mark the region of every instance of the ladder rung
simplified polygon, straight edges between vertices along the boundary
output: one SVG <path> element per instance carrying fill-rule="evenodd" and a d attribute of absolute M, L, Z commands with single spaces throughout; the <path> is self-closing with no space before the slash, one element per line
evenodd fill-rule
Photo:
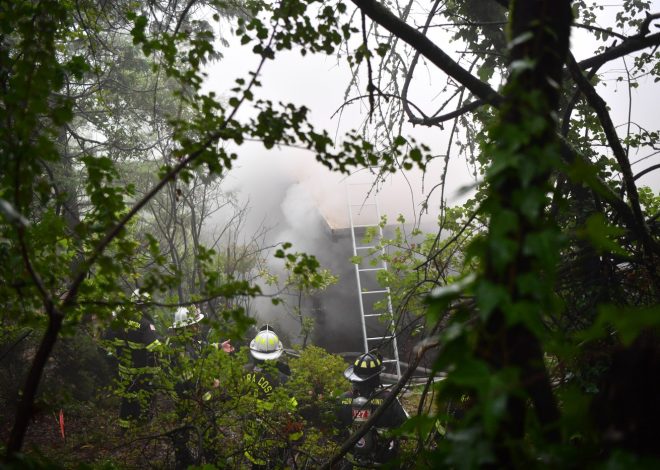
<path fill-rule="evenodd" d="M 383 362 L 399 362 L 395 359 L 385 359 L 383 360 L 381 361 Z"/>
<path fill-rule="evenodd" d="M 368 294 L 383 293 L 387 293 L 390 291 L 386 290 L 376 290 L 372 291 L 362 291 L 361 294 Z"/>
<path fill-rule="evenodd" d="M 375 337 L 367 338 L 368 342 L 370 340 L 375 340 L 390 339 L 394 337 L 390 335 L 390 336 Z"/>
<path fill-rule="evenodd" d="M 353 225 L 353 228 L 366 228 L 375 227 L 379 227 L 379 224 L 364 224 L 362 225 Z"/>
<path fill-rule="evenodd" d="M 378 247 L 375 246 L 357 246 L 354 248 L 359 249 L 373 249 Z"/>
<path fill-rule="evenodd" d="M 359 272 L 372 271 L 378 271 L 386 269 L 382 267 L 378 267 L 380 268 L 364 268 L 358 269 Z"/>
<path fill-rule="evenodd" d="M 365 314 L 362 316 L 366 317 L 370 317 L 379 316 L 385 315 L 382 313 L 379 313 L 375 314 Z"/>

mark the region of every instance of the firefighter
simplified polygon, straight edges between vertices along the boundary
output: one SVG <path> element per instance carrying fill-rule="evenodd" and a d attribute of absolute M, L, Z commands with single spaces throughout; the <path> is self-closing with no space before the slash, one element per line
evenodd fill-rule
<path fill-rule="evenodd" d="M 179 347 L 178 355 L 172 359 L 173 366 L 181 367 L 181 374 L 174 387 L 177 397 L 177 412 L 183 424 L 189 419 L 189 406 L 199 398 L 205 402 L 211 399 L 211 390 L 201 390 L 194 370 L 202 364 L 198 360 L 203 357 L 208 358 L 209 349 L 204 350 L 208 343 L 202 339 L 200 323 L 205 317 L 195 305 L 188 307 L 180 307 L 175 311 L 174 318 L 171 328 L 172 336 L 169 341 L 175 346 Z M 200 464 L 201 456 L 202 451 L 208 458 L 212 458 L 213 450 L 205 447 L 201 447 L 196 436 L 199 430 L 191 423 L 173 430 L 169 433 L 174 445 L 175 455 L 175 469 L 187 469 L 189 465 Z M 229 339 L 219 344 L 211 344 L 217 349 L 231 354 L 234 350 Z M 215 379 L 213 387 L 219 387 L 219 380 Z"/>
<path fill-rule="evenodd" d="M 198 358 L 206 342 L 201 340 L 201 330 L 199 324 L 205 317 L 195 305 L 188 307 L 180 307 L 175 311 L 173 323 L 170 330 L 174 333 L 175 342 L 180 342 L 184 344 L 188 355 L 193 358 Z M 227 353 L 231 353 L 235 351 L 229 339 L 221 343 L 216 343 L 210 344 L 217 349 L 221 349 Z M 188 336 L 191 338 L 177 338 L 180 337 Z"/>
<path fill-rule="evenodd" d="M 245 376 L 247 382 L 255 384 L 258 390 L 259 398 L 263 399 L 268 397 L 272 392 L 274 388 L 286 382 L 290 374 L 289 367 L 277 360 L 282 356 L 284 350 L 282 344 L 274 330 L 268 325 L 264 325 L 255 337 L 250 343 L 249 348 L 252 361 Z"/>
<path fill-rule="evenodd" d="M 120 378 L 128 384 L 121 400 L 119 416 L 119 425 L 124 428 L 130 427 L 132 423 L 140 419 L 147 419 L 150 401 L 148 396 L 151 392 L 151 374 L 148 369 L 155 366 L 155 359 L 154 350 L 160 343 L 152 320 L 146 309 L 146 305 L 150 298 L 149 294 L 137 289 L 130 296 L 140 314 L 139 321 L 129 320 L 125 329 L 118 336 L 120 352 L 120 357 L 127 354 L 119 363 Z"/>
<path fill-rule="evenodd" d="M 174 319 L 171 328 L 175 333 L 183 331 L 192 331 L 195 335 L 199 332 L 196 326 L 200 321 L 204 319 L 204 315 L 194 305 L 190 307 L 178 307 L 174 315 Z"/>
<path fill-rule="evenodd" d="M 172 359 L 172 366 L 181 367 L 181 375 L 176 382 L 174 387 L 177 397 L 177 412 L 183 424 L 188 414 L 186 407 L 194 397 L 197 388 L 194 379 L 194 371 L 192 365 L 189 361 L 199 358 L 201 351 L 201 342 L 199 338 L 199 323 L 205 316 L 194 307 L 178 307 L 174 314 L 174 319 L 170 329 L 172 335 L 168 342 L 176 348 L 180 348 L 177 353 Z M 191 424 L 185 424 L 169 433 L 174 446 L 175 470 L 185 469 L 192 465 L 199 464 L 200 450 L 193 446 L 195 430 Z M 187 363 L 188 367 L 182 367 Z"/>
<path fill-rule="evenodd" d="M 350 431 L 354 431 L 362 426 L 391 393 L 382 387 L 380 375 L 384 368 L 381 355 L 373 351 L 361 355 L 344 372 L 344 376 L 352 383 L 352 390 L 341 395 L 340 404 L 337 415 L 339 425 L 344 438 L 348 437 Z M 359 465 L 383 464 L 391 461 L 398 455 L 398 443 L 396 439 L 386 437 L 384 431 L 398 427 L 405 422 L 408 416 L 398 399 L 395 399 L 377 420 L 374 425 L 355 445 L 350 453 L 349 462 Z M 353 468 L 349 463 L 342 468 Z"/>
<path fill-rule="evenodd" d="M 199 323 L 205 316 L 197 310 L 195 306 L 189 308 L 185 307 L 180 307 L 175 311 L 173 323 L 170 329 L 172 335 L 169 341 L 173 344 L 182 348 L 179 354 L 187 356 L 190 359 L 197 359 L 200 355 L 202 347 L 202 343 L 199 337 L 200 334 Z M 184 389 L 180 388 L 185 384 L 187 384 L 184 388 L 188 389 L 193 388 L 191 380 L 193 375 L 193 371 L 183 371 L 183 379 L 179 384 L 180 391 Z M 182 356 L 174 360 L 181 363 Z"/>
<path fill-rule="evenodd" d="M 277 436 L 272 435 L 272 425 L 266 425 L 258 417 L 247 430 L 247 448 L 245 455 L 250 462 L 253 469 L 263 469 L 282 468 L 284 449 L 280 442 L 283 437 L 291 440 L 290 433 L 301 430 L 300 422 L 293 418 L 293 413 L 297 405 L 295 398 L 290 398 L 287 403 L 287 411 L 282 415 L 282 409 L 273 415 L 274 403 L 269 400 L 276 389 L 288 381 L 290 371 L 287 365 L 279 361 L 284 351 L 283 345 L 275 331 L 268 325 L 264 325 L 250 343 L 249 349 L 252 360 L 246 371 L 245 378 L 246 383 L 253 389 L 257 397 L 257 410 L 262 412 L 270 419 L 275 419 L 275 415 L 285 418 L 283 433 Z"/>

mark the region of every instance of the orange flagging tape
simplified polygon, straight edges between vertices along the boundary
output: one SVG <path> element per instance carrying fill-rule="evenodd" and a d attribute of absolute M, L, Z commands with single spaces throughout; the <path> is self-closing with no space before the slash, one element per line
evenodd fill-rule
<path fill-rule="evenodd" d="M 64 416 L 62 408 L 59 412 L 59 422 L 61 435 L 63 440 L 65 440 L 65 433 Z"/>

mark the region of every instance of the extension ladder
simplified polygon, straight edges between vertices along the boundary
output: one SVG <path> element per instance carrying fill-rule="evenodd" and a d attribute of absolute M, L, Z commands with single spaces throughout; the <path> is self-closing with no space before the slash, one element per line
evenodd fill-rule
<path fill-rule="evenodd" d="M 396 375 L 397 379 L 401 377 L 401 369 L 398 350 L 396 329 L 389 286 L 382 289 L 375 278 L 378 272 L 387 270 L 387 264 L 382 256 L 385 252 L 382 246 L 378 247 L 379 241 L 383 239 L 380 210 L 375 189 L 371 183 L 347 183 L 347 197 L 353 257 L 360 257 L 362 261 L 354 264 L 357 284 L 364 349 L 365 353 L 373 349 L 383 350 L 387 349 L 387 353 L 382 353 L 385 366 L 394 365 L 393 375 Z M 373 304 L 382 300 L 386 301 L 386 311 L 376 311 Z M 372 243 L 362 244 L 367 231 L 372 231 Z M 364 262 L 374 255 L 378 257 L 375 267 Z M 381 317 L 388 315 L 389 320 L 383 322 Z M 357 198 L 355 192 L 361 199 L 359 203 L 353 203 Z M 366 192 L 358 188 L 368 186 Z"/>

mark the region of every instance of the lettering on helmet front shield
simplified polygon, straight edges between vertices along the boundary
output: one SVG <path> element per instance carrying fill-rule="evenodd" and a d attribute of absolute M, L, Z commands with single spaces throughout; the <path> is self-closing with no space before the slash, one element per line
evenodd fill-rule
<path fill-rule="evenodd" d="M 268 380 L 263 376 L 257 377 L 257 374 L 251 373 L 246 373 L 246 381 L 248 382 L 255 383 L 261 389 L 264 394 L 268 394 L 272 391 L 272 387 Z"/>

